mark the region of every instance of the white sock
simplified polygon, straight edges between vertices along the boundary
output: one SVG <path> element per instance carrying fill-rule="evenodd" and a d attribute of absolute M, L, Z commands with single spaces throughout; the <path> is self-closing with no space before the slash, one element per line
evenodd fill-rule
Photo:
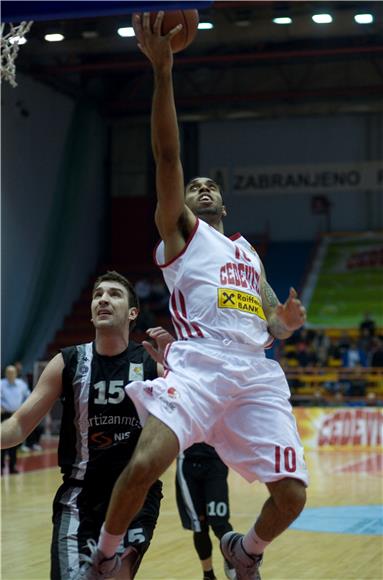
<path fill-rule="evenodd" d="M 105 522 L 102 526 L 98 543 L 98 549 L 104 554 L 106 558 L 111 558 L 116 553 L 121 541 L 125 534 L 119 534 L 117 535 L 111 534 L 105 530 Z"/>
<path fill-rule="evenodd" d="M 265 541 L 260 538 L 256 533 L 254 527 L 252 527 L 247 534 L 243 537 L 242 543 L 244 550 L 250 555 L 258 555 L 262 554 L 267 546 L 270 542 Z"/>

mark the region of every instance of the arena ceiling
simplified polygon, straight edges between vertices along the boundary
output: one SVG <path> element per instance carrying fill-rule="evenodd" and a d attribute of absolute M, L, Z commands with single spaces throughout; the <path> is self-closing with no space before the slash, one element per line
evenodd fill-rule
<path fill-rule="evenodd" d="M 200 30 L 192 45 L 175 58 L 175 82 L 178 110 L 188 119 L 259 117 L 292 114 L 317 114 L 382 111 L 383 107 L 383 2 L 345 1 L 317 2 L 297 1 L 287 2 L 217 1 L 201 3 L 211 5 L 200 10 L 200 20 L 211 22 L 215 27 L 210 30 Z M 17 69 L 62 92 L 75 97 L 84 97 L 95 103 L 103 113 L 109 116 L 147 115 L 150 105 L 152 78 L 149 64 L 136 47 L 135 38 L 121 38 L 116 32 L 119 27 L 130 25 L 130 14 L 108 15 L 35 21 L 28 35 L 28 42 L 20 48 L 17 60 Z M 321 12 L 331 13 L 332 23 L 319 25 L 313 22 L 312 15 Z M 369 24 L 357 24 L 353 17 L 359 13 L 373 13 L 374 21 Z M 47 43 L 43 36 L 50 32 L 61 32 L 65 38 L 62 42 Z M 293 22 L 287 25 L 277 25 L 271 20 L 277 16 L 290 16 Z"/>

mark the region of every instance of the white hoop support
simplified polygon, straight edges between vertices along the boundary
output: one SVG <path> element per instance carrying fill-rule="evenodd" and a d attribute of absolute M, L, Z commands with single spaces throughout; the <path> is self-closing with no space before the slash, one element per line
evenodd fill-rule
<path fill-rule="evenodd" d="M 15 27 L 12 23 L 9 24 L 10 29 L 5 35 L 4 32 L 5 24 L 1 23 L 0 37 L 1 53 L 0 76 L 1 80 L 3 79 L 9 82 L 14 87 L 18 86 L 15 79 L 16 73 L 15 61 L 20 47 L 25 41 L 25 35 L 30 29 L 34 21 L 24 21 Z"/>

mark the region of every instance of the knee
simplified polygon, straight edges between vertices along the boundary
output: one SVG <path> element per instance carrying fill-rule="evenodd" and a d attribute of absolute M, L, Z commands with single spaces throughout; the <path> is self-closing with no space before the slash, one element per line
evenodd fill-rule
<path fill-rule="evenodd" d="M 276 505 L 279 510 L 289 516 L 292 521 L 297 518 L 305 506 L 306 500 L 306 489 L 303 483 L 297 479 L 287 478 L 273 484 L 269 484 L 269 489 Z"/>

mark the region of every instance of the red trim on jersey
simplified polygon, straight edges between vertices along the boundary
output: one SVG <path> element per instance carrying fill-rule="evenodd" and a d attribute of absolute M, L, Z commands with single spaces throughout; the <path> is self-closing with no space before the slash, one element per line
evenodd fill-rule
<path fill-rule="evenodd" d="M 170 347 L 172 343 L 168 343 L 165 348 L 164 350 L 163 359 L 163 366 L 166 371 L 168 369 L 167 358 Z"/>
<path fill-rule="evenodd" d="M 176 320 L 176 316 L 172 302 L 173 302 L 173 295 L 172 293 L 170 304 L 170 311 L 172 319 L 172 322 L 178 339 L 182 340 L 186 339 L 185 338 L 183 334 L 182 329 L 180 325 Z"/>
<path fill-rule="evenodd" d="M 182 314 L 185 319 L 188 320 L 188 316 L 187 316 L 185 299 L 181 291 L 177 291 L 179 292 L 179 296 Z M 198 325 L 194 322 L 189 322 L 189 323 L 195 331 L 199 337 L 203 338 L 203 334 L 201 330 Z"/>
<path fill-rule="evenodd" d="M 172 294 L 170 300 L 170 308 L 172 319 L 178 334 L 181 339 L 185 339 L 183 332 L 183 328 L 186 333 L 188 338 L 192 338 L 196 335 L 203 338 L 203 334 L 201 330 L 197 324 L 193 322 L 190 322 L 187 318 L 186 306 L 184 297 L 181 292 L 177 289 L 175 289 Z"/>
<path fill-rule="evenodd" d="M 230 240 L 235 241 L 241 237 L 242 237 L 242 234 L 238 232 L 230 236 L 229 237 Z"/>
<path fill-rule="evenodd" d="M 178 332 L 178 334 L 181 339 L 185 339 L 181 325 L 183 325 L 184 329 L 185 329 L 188 336 L 191 337 L 190 329 L 186 326 L 178 310 L 175 294 L 173 290 L 170 301 L 172 318 L 174 324 Z"/>
<path fill-rule="evenodd" d="M 270 339 L 269 339 L 270 341 L 266 343 L 266 346 L 265 344 L 264 349 L 270 349 L 272 346 L 275 340 L 275 338 L 271 335 L 270 334 Z"/>
<path fill-rule="evenodd" d="M 154 261 L 157 266 L 162 269 L 166 268 L 172 264 L 179 258 L 184 254 L 188 246 L 192 240 L 197 230 L 199 223 L 199 218 L 196 218 L 196 222 L 186 242 L 184 247 L 178 255 L 177 255 L 168 262 L 163 264 L 162 265 L 158 263 L 156 256 L 158 246 L 160 245 L 161 241 L 157 244 L 154 250 Z"/>
<path fill-rule="evenodd" d="M 171 303 L 175 318 L 177 318 L 178 322 L 182 324 L 189 338 L 192 338 L 192 333 L 189 325 L 182 317 L 179 311 L 177 306 L 175 293 L 173 291 L 171 298 Z"/>

